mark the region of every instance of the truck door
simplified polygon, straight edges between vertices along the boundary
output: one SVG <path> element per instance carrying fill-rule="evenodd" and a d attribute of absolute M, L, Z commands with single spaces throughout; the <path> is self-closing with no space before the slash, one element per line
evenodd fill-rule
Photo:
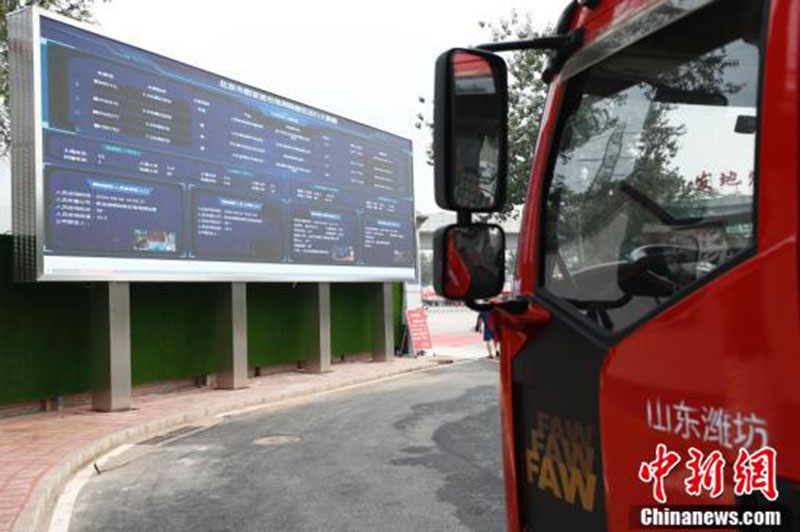
<path fill-rule="evenodd" d="M 517 497 L 520 528 L 530 530 L 627 530 L 632 506 L 653 504 L 651 487 L 636 480 L 640 462 L 652 459 L 657 442 L 686 456 L 689 445 L 707 451 L 720 448 L 731 465 L 739 447 L 776 446 L 779 452 L 797 445 L 796 435 L 779 429 L 779 412 L 798 400 L 791 382 L 773 373 L 779 359 L 797 350 L 797 275 L 793 268 L 794 247 L 780 247 L 758 200 L 763 182 L 784 180 L 790 194 L 797 195 L 795 155 L 787 155 L 783 166 L 762 158 L 766 141 L 785 144 L 778 131 L 764 132 L 764 120 L 776 120 L 782 97 L 796 107 L 796 89 L 777 83 L 785 54 L 768 65 L 775 71 L 768 114 L 763 95 L 766 61 L 764 42 L 768 20 L 781 21 L 775 35 L 784 34 L 790 3 L 751 0 L 709 2 L 661 2 L 628 27 L 622 27 L 573 56 L 553 90 L 558 109 L 555 125 L 541 137 L 536 165 L 547 170 L 535 177 L 525 221 L 537 236 L 535 265 L 521 261 L 518 276 L 537 271 L 532 298 L 553 316 L 507 363 L 510 367 Z M 722 498 L 687 497 L 680 470 L 666 483 L 669 504 L 735 504 L 729 478 Z M 777 323 L 791 331 L 781 348 Z M 796 211 L 796 196 L 783 205 Z M 774 213 L 783 207 L 773 202 L 768 208 Z"/>

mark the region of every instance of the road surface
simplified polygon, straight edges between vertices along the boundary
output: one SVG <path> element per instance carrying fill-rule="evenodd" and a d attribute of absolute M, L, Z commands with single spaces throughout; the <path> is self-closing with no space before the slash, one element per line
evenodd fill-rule
<path fill-rule="evenodd" d="M 141 456 L 120 467 L 92 477 L 79 493 L 70 522 L 70 531 L 196 531 L 205 530 L 286 531 L 496 531 L 504 528 L 496 362 L 473 360 L 323 396 L 312 401 L 271 410 L 258 410 L 232 417 L 205 430 L 149 447 Z"/>

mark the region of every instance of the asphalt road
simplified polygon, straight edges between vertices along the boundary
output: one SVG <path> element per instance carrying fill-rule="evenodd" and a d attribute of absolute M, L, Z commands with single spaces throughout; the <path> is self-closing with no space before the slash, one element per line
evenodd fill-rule
<path fill-rule="evenodd" d="M 311 402 L 268 411 L 254 411 L 231 418 L 209 429 L 158 445 L 126 465 L 91 478 L 78 495 L 69 531 L 199 531 L 203 530 L 286 531 L 496 531 L 504 527 L 496 363 L 478 359 L 324 396 Z"/>

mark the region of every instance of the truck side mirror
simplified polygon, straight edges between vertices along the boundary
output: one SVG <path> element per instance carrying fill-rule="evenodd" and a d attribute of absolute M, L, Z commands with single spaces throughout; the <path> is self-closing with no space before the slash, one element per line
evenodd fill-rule
<path fill-rule="evenodd" d="M 440 55 L 436 62 L 435 83 L 434 136 L 434 165 L 436 202 L 442 209 L 466 212 L 496 212 L 504 206 L 506 192 L 507 142 L 507 71 L 504 59 L 494 54 L 479 50 L 453 49 Z"/>
<path fill-rule="evenodd" d="M 494 297 L 502 292 L 505 269 L 505 234 L 499 226 L 492 224 L 472 224 L 470 225 L 450 225 L 437 229 L 433 236 L 434 256 L 434 287 L 437 293 L 449 299 L 464 301 Z"/>

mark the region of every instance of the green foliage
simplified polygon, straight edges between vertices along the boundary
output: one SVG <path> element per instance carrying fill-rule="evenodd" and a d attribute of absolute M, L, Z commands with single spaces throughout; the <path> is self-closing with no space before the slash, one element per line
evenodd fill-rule
<path fill-rule="evenodd" d="M 215 367 L 214 338 L 216 285 L 209 283 L 131 283 L 130 288 L 132 382 L 136 385 L 169 379 L 208 374 L 213 372 Z"/>
<path fill-rule="evenodd" d="M 509 73 L 508 96 L 509 109 L 508 120 L 508 128 L 509 138 L 507 203 L 503 211 L 494 216 L 501 220 L 519 215 L 518 207 L 524 204 L 527 194 L 532 160 L 547 94 L 548 88 L 541 78 L 541 74 L 545 67 L 548 59 L 548 54 L 537 51 L 516 51 L 505 55 Z M 535 30 L 531 13 L 520 14 L 514 9 L 510 15 L 495 22 L 480 22 L 480 26 L 488 30 L 493 42 L 536 38 L 543 35 Z M 547 28 L 543 34 L 551 34 L 551 29 Z"/>
<path fill-rule="evenodd" d="M 89 311 L 90 292 L 81 283 L 14 283 L 13 278 L 13 243 L 10 236 L 0 236 L 0 339 L 0 404 L 12 403 L 83 392 L 90 388 L 90 324 Z"/>
<path fill-rule="evenodd" d="M 379 317 L 375 315 L 373 303 L 376 291 L 380 288 L 380 284 L 370 283 L 333 283 L 331 287 L 331 348 L 333 356 L 343 356 L 371 352 L 373 343 L 374 328 Z"/>
<path fill-rule="evenodd" d="M 6 15 L 21 8 L 34 5 L 55 13 L 80 21 L 92 21 L 91 9 L 94 5 L 95 0 L 0 0 L 0 155 L 5 155 L 10 147 L 9 81 L 8 33 L 7 32 Z M 100 0 L 105 2 L 111 0 Z"/>
<path fill-rule="evenodd" d="M 517 261 L 518 254 L 516 249 L 506 249 L 505 258 L 505 277 L 507 280 L 512 279 L 515 277 Z"/>
<path fill-rule="evenodd" d="M 509 80 L 508 88 L 509 92 L 508 139 L 509 146 L 507 200 L 504 210 L 492 217 L 498 220 L 503 220 L 511 217 L 516 218 L 522 211 L 518 208 L 524 204 L 527 194 L 531 165 L 548 88 L 541 78 L 541 74 L 545 67 L 548 59 L 548 54 L 540 51 L 516 51 L 503 54 L 508 66 Z M 509 16 L 493 22 L 478 22 L 479 26 L 488 32 L 490 40 L 495 42 L 502 41 L 530 39 L 552 33 L 549 27 L 540 33 L 534 29 L 533 19 L 530 13 L 521 14 L 513 9 Z M 425 118 L 425 113 L 417 113 L 415 126 L 419 129 L 425 127 L 432 130 L 433 122 Z M 432 143 L 427 148 L 428 164 L 433 164 Z M 419 103 L 426 104 L 425 99 L 421 97 Z"/>
<path fill-rule="evenodd" d="M 565 184 L 565 176 L 556 170 L 553 185 L 548 199 L 550 203 L 548 210 L 551 214 L 558 213 L 558 239 L 564 242 L 574 241 L 608 226 L 624 211 L 626 219 L 626 232 L 630 235 L 640 235 L 643 225 L 656 222 L 653 213 L 639 206 L 633 208 L 629 198 L 619 191 L 619 183 L 611 179 L 617 157 L 609 156 L 609 166 L 601 165 L 586 191 L 576 191 Z M 671 205 L 696 197 L 696 190 L 683 177 L 673 161 L 679 149 L 679 141 L 686 131 L 684 124 L 675 124 L 669 120 L 669 114 L 676 106 L 667 103 L 651 102 L 638 137 L 636 162 L 626 182 L 641 193 L 663 205 Z M 625 93 L 606 98 L 605 105 L 596 105 L 592 96 L 587 97 L 567 122 L 559 156 L 566 161 L 588 141 L 607 134 L 606 155 L 620 149 L 625 125 L 607 109 L 609 102 L 616 99 L 615 106 L 625 105 Z M 598 260 L 616 260 L 620 250 L 610 247 L 606 249 L 593 249 L 591 255 Z M 548 233 L 548 249 L 555 250 L 558 245 L 555 234 Z M 633 239 L 625 239 L 626 245 L 633 245 Z M 582 241 L 584 250 L 589 246 L 588 241 Z"/>

